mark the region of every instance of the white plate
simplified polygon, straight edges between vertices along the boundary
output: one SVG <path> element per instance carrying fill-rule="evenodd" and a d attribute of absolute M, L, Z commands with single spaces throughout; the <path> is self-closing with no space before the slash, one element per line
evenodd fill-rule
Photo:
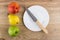
<path fill-rule="evenodd" d="M 49 15 L 47 11 L 44 7 L 37 5 L 33 5 L 35 6 L 32 6 L 28 8 L 39 21 L 41 22 L 44 27 L 45 29 L 47 25 L 48 25 L 49 21 Z M 34 22 L 28 14 L 26 10 L 23 16 L 23 21 L 25 25 L 29 30 L 34 31 L 41 31 L 40 27 Z"/>

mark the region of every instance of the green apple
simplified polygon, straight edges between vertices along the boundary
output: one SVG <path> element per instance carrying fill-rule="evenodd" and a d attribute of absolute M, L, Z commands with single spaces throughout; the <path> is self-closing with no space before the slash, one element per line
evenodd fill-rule
<path fill-rule="evenodd" d="M 19 28 L 16 26 L 10 26 L 8 30 L 9 35 L 13 37 L 15 37 L 19 32 Z"/>

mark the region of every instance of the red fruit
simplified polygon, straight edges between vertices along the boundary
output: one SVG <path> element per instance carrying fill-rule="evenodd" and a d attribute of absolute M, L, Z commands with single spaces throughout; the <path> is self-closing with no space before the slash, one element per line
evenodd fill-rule
<path fill-rule="evenodd" d="M 20 7 L 18 3 L 14 2 L 13 2 L 8 5 L 8 9 L 9 13 L 10 13 L 14 14 L 19 12 Z"/>

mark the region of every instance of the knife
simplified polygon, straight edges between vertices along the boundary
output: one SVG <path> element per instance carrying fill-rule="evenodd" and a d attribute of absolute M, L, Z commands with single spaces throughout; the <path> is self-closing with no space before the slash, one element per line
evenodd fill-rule
<path fill-rule="evenodd" d="M 28 8 L 27 11 L 28 14 L 37 25 L 47 34 L 48 34 L 48 33 L 47 29 L 43 27 L 43 26 L 39 21 L 32 13 Z"/>

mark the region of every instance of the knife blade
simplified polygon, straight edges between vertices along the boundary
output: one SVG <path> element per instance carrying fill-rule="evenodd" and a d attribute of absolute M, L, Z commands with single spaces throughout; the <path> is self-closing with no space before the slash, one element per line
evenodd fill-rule
<path fill-rule="evenodd" d="M 30 16 L 35 23 L 37 20 L 35 16 L 30 12 L 31 11 L 27 9 L 28 15 L 30 15 Z"/>
<path fill-rule="evenodd" d="M 37 25 L 47 34 L 48 34 L 48 33 L 47 29 L 43 27 L 43 26 L 39 21 L 32 13 L 28 8 L 27 11 L 28 14 Z"/>

